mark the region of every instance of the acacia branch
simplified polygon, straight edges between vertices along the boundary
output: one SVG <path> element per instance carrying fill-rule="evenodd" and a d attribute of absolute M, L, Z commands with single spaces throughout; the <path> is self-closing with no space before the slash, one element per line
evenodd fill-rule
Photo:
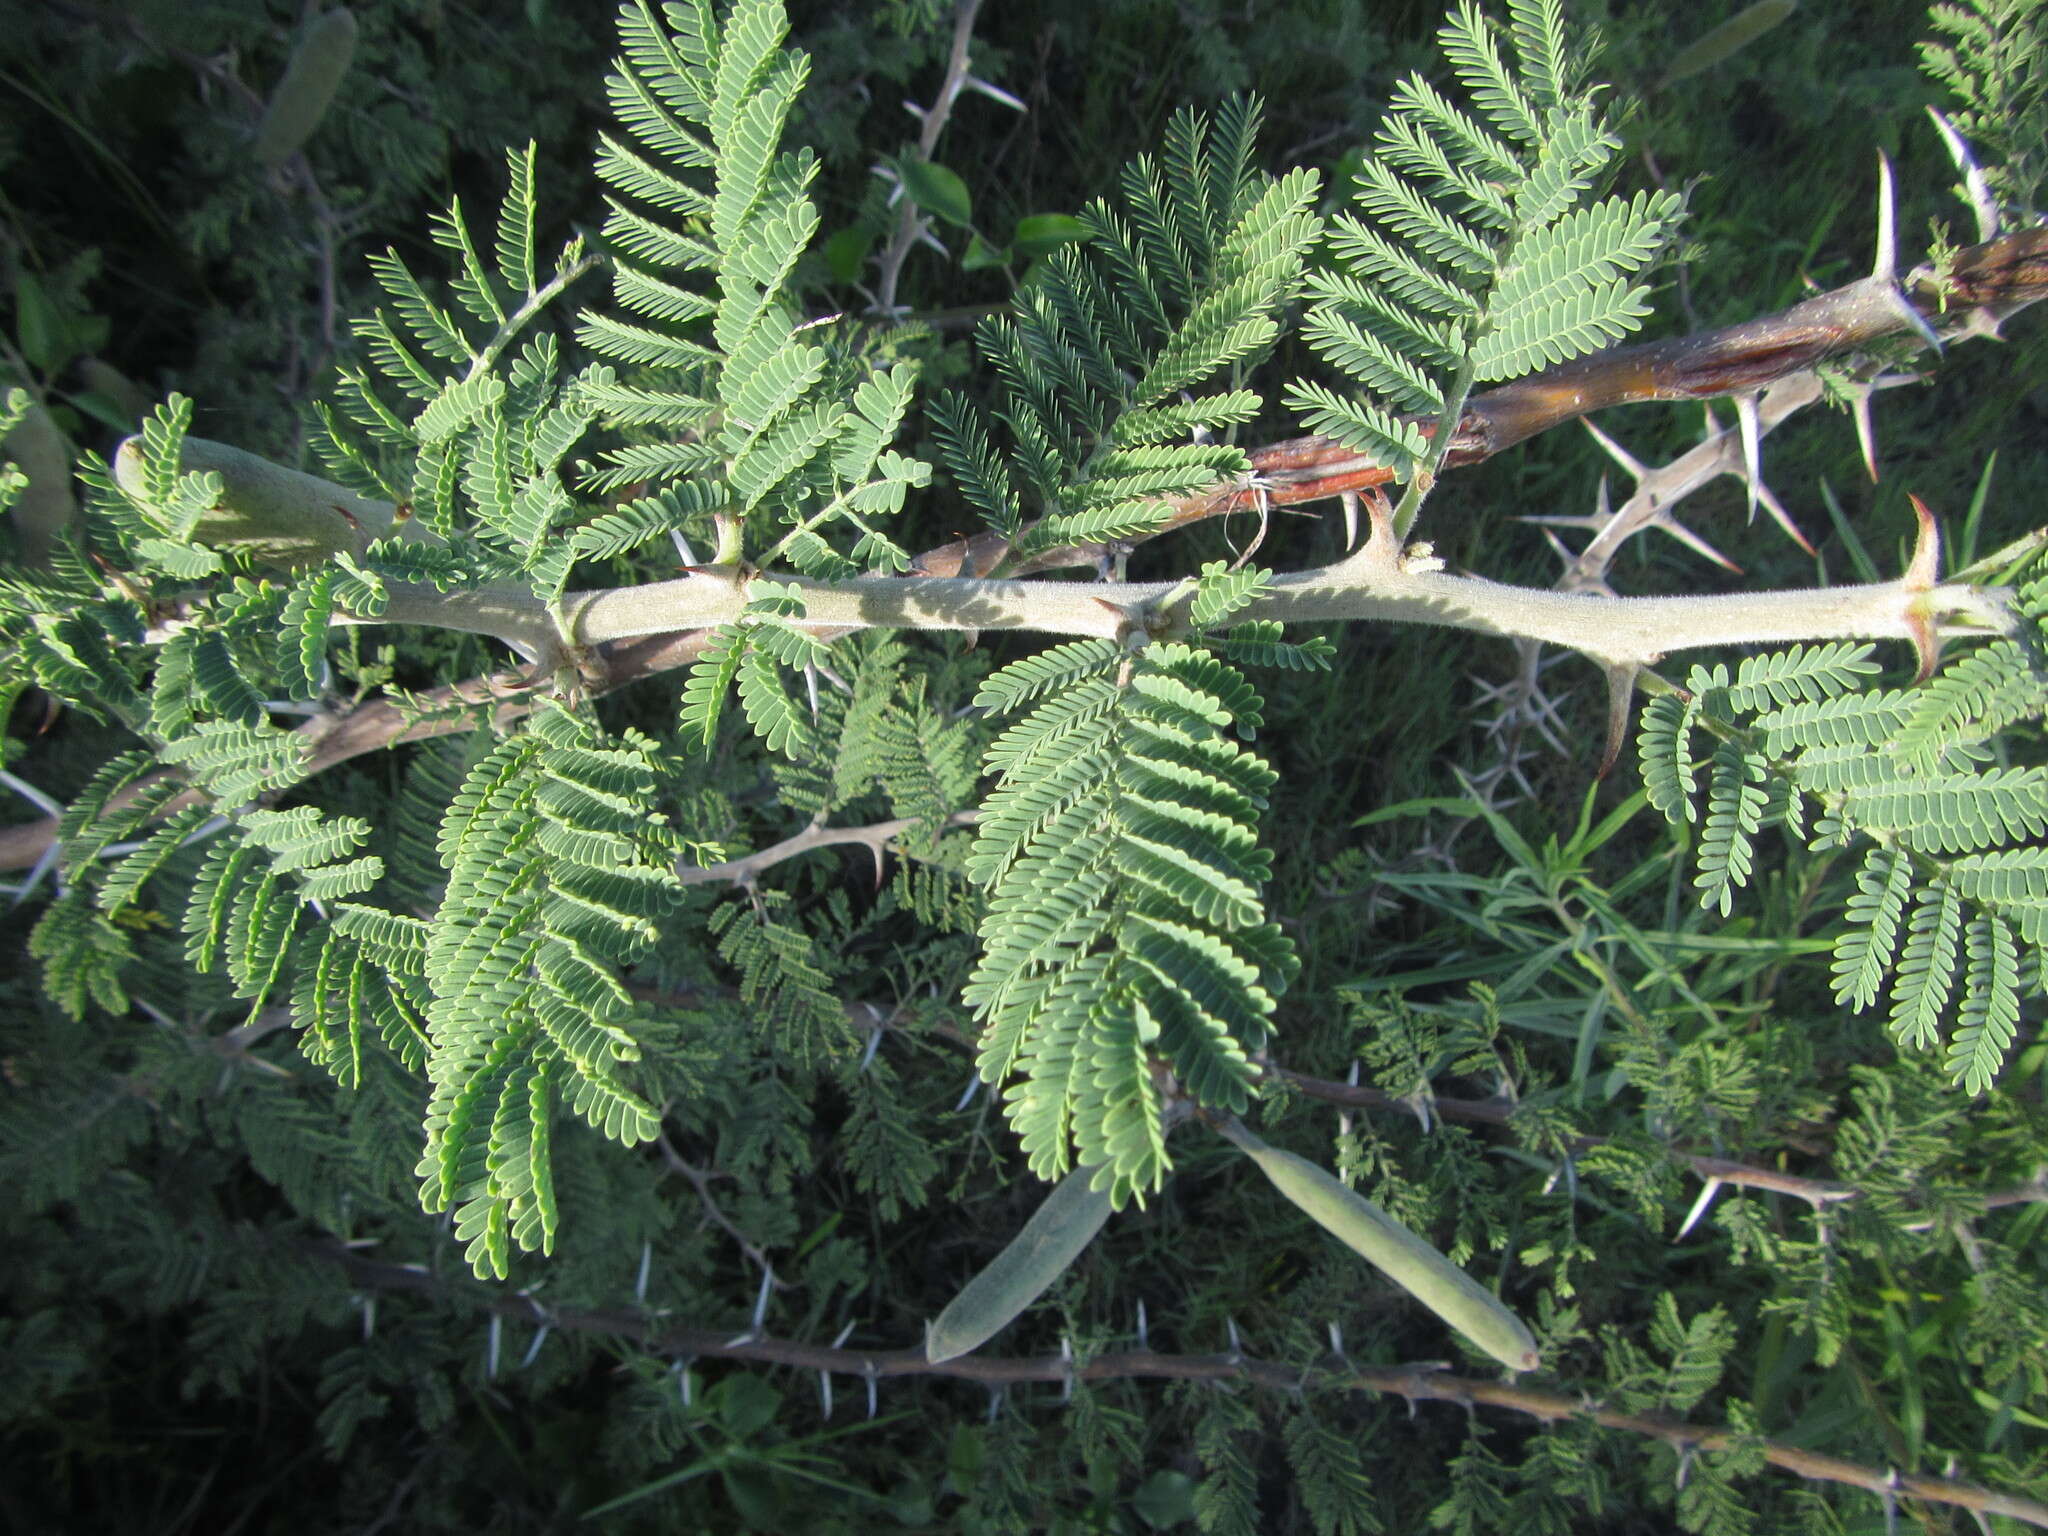
<path fill-rule="evenodd" d="M 1697 398 L 1794 379 L 1825 358 L 1914 328 L 1897 305 L 1889 314 L 1866 293 L 1867 279 L 1756 321 L 1672 340 L 1614 348 L 1470 399 L 1445 468 L 1477 462 L 1516 442 L 1609 405 Z M 1977 330 L 2048 296 L 2048 228 L 2022 230 L 1959 252 L 1942 278 L 1925 266 L 1907 277 L 1902 292 L 1911 311 L 1956 333 Z M 1391 473 L 1339 444 L 1311 436 L 1253 451 L 1254 485 L 1225 487 L 1177 501 L 1159 533 L 1231 512 L 1302 504 L 1384 484 Z M 495 691 L 493 680 L 476 679 L 423 694 L 412 709 L 378 700 L 301 729 L 314 737 L 313 773 L 392 745 L 473 728 L 474 715 L 433 713 L 473 701 L 478 691 Z M 608 647 L 599 694 L 692 663 L 709 642 L 707 633 L 676 622 L 669 630 Z M 934 546 L 911 562 L 917 577 L 975 577 L 995 567 L 1009 546 L 991 532 Z M 55 817 L 0 829 L 0 869 L 29 868 L 54 841 Z M 316 488 L 306 492 L 304 529 L 310 542 L 356 548 L 358 529 L 319 534 L 337 488 L 303 475 Z M 1099 546 L 1075 546 L 1034 556 L 1029 570 L 1091 564 L 1105 552 Z M 394 509 L 344 493 L 358 527 L 389 526 Z M 530 698 L 504 697 L 494 704 L 496 722 L 507 725 L 534 706 Z"/>
<path fill-rule="evenodd" d="M 1146 1379 L 1247 1382 L 1291 1396 L 1308 1387 L 1398 1396 L 1410 1402 L 1429 1401 L 1500 1409 L 1548 1423 L 1578 1420 L 1663 1442 L 1683 1453 L 1748 1451 L 1801 1478 L 1863 1489 L 1884 1500 L 1909 1499 L 2005 1517 L 2048 1530 L 2048 1504 L 1949 1478 L 1905 1475 L 1704 1424 L 1608 1409 L 1588 1399 L 1449 1374 L 1425 1365 L 1373 1366 L 1348 1362 L 1300 1367 L 1242 1354 L 1166 1354 L 1144 1349 L 1102 1354 L 1080 1362 L 1063 1356 L 995 1357 L 970 1354 L 934 1365 L 920 1348 L 872 1351 L 670 1324 L 643 1312 L 549 1307 L 526 1293 L 496 1293 L 481 1302 L 495 1316 L 554 1329 L 615 1335 L 659 1355 L 777 1365 L 864 1380 L 925 1376 L 971 1381 L 994 1389 L 1012 1385 Z M 373 1260 L 332 1241 L 313 1244 L 314 1250 L 343 1268 L 358 1287 L 441 1297 L 452 1288 L 426 1269 Z"/>
<path fill-rule="evenodd" d="M 1517 587 L 1405 563 L 1377 542 L 1339 564 L 1281 576 L 1234 617 L 1248 620 L 1408 622 L 1562 646 L 1606 662 L 1642 665 L 1671 652 L 1714 646 L 1853 638 L 1916 639 L 1929 618 L 1948 633 L 2001 632 L 2010 627 L 2002 590 L 1901 580 L 1867 585 L 1704 596 L 1634 597 Z M 933 630 L 1027 630 L 1058 635 L 1120 638 L 1133 633 L 1173 634 L 1182 626 L 1162 605 L 1187 592 L 1186 584 L 867 576 L 834 582 L 779 578 L 803 591 L 807 623 L 838 632 L 867 627 Z M 571 596 L 566 603 L 579 642 L 588 644 L 730 623 L 739 617 L 746 600 L 743 586 L 713 575 Z"/>

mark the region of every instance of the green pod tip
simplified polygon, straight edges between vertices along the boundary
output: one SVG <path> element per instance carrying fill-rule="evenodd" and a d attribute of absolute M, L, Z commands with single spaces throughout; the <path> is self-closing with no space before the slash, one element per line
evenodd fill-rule
<path fill-rule="evenodd" d="M 1222 1127 L 1223 1134 L 1245 1152 L 1283 1196 L 1416 1298 L 1469 1341 L 1512 1371 L 1529 1371 L 1540 1366 L 1540 1354 L 1528 1327 L 1500 1300 L 1382 1208 L 1356 1193 L 1326 1170 L 1290 1152 L 1271 1147 L 1233 1118 Z"/>
<path fill-rule="evenodd" d="M 1022 1313 L 1071 1265 L 1105 1223 L 1112 1209 L 1111 1186 L 1093 1188 L 1099 1168 L 1093 1166 L 1072 1171 L 1058 1184 L 1010 1244 L 958 1294 L 929 1329 L 926 1348 L 927 1360 L 937 1364 L 973 1351 Z"/>
<path fill-rule="evenodd" d="M 285 73 L 272 94 L 257 131 L 254 150 L 257 160 L 267 168 L 276 168 L 302 147 L 324 118 L 352 61 L 358 30 L 354 15 L 344 7 L 317 15 L 305 29 L 292 54 Z"/>

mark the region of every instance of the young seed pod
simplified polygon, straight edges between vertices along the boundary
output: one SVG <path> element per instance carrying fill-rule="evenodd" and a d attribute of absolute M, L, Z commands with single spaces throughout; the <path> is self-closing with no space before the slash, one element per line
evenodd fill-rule
<path fill-rule="evenodd" d="M 49 412 L 40 404 L 33 404 L 0 444 L 0 462 L 13 461 L 28 478 L 28 484 L 10 510 L 23 562 L 37 566 L 48 559 L 54 540 L 72 521 L 77 510 L 72 483 L 72 457 L 70 447 Z"/>
<path fill-rule="evenodd" d="M 274 169 L 299 150 L 315 130 L 331 104 L 352 60 L 357 34 L 357 21 L 345 7 L 317 15 L 304 31 L 293 52 L 285 73 L 269 100 L 255 139 L 255 157 L 266 169 Z"/>
<path fill-rule="evenodd" d="M 1798 0 L 1759 0 L 1726 22 L 1712 29 L 1679 52 L 1671 61 L 1655 89 L 1659 90 L 1712 67 L 1754 41 L 1789 17 L 1797 8 Z"/>
<path fill-rule="evenodd" d="M 927 1359 L 934 1364 L 971 1352 L 992 1337 L 1035 1301 L 1081 1253 L 1105 1223 L 1111 1211 L 1111 1192 L 1090 1188 L 1097 1171 L 1095 1167 L 1076 1169 L 1059 1183 L 1009 1245 L 959 1293 L 932 1325 L 927 1340 Z"/>
<path fill-rule="evenodd" d="M 1479 1348 L 1515 1372 L 1535 1369 L 1541 1362 L 1532 1334 L 1517 1316 L 1487 1290 L 1379 1206 L 1357 1194 L 1328 1171 L 1292 1153 L 1269 1146 L 1233 1118 L 1222 1132 L 1256 1163 L 1279 1192 L 1320 1225 L 1348 1245 Z"/>

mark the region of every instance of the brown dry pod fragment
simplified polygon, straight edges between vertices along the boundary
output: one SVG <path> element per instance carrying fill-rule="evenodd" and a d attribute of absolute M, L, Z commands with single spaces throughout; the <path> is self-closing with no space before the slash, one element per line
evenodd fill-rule
<path fill-rule="evenodd" d="M 297 152 L 313 133 L 328 110 L 351 63 L 358 30 L 354 15 L 344 7 L 318 15 L 305 29 L 292 54 L 286 72 L 273 92 L 256 135 L 255 156 L 264 167 L 274 169 Z"/>

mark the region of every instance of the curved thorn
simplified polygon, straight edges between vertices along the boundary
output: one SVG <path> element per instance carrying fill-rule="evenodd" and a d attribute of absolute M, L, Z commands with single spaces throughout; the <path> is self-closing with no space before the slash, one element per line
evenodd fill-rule
<path fill-rule="evenodd" d="M 1604 666 L 1608 688 L 1606 739 L 1596 777 L 1604 779 L 1617 763 L 1626 744 L 1632 699 L 1639 668 L 1632 664 Z"/>
<path fill-rule="evenodd" d="M 1913 552 L 1901 580 L 1901 586 L 1908 592 L 1922 594 L 1930 590 L 1938 577 L 1940 557 L 1940 534 L 1937 520 L 1919 496 L 1908 493 L 1918 524 Z M 1939 659 L 1941 641 L 1932 615 L 1923 605 L 1924 599 L 1915 598 L 1909 606 L 1905 622 L 1919 659 L 1915 683 L 1923 683 L 1932 676 Z"/>
<path fill-rule="evenodd" d="M 1927 591 L 1934 585 L 1938 577 L 1940 557 L 1940 534 L 1938 520 L 1917 494 L 1908 493 L 1908 498 L 1915 512 L 1917 525 L 1914 549 L 1902 578 L 1902 584 L 1912 591 Z"/>

